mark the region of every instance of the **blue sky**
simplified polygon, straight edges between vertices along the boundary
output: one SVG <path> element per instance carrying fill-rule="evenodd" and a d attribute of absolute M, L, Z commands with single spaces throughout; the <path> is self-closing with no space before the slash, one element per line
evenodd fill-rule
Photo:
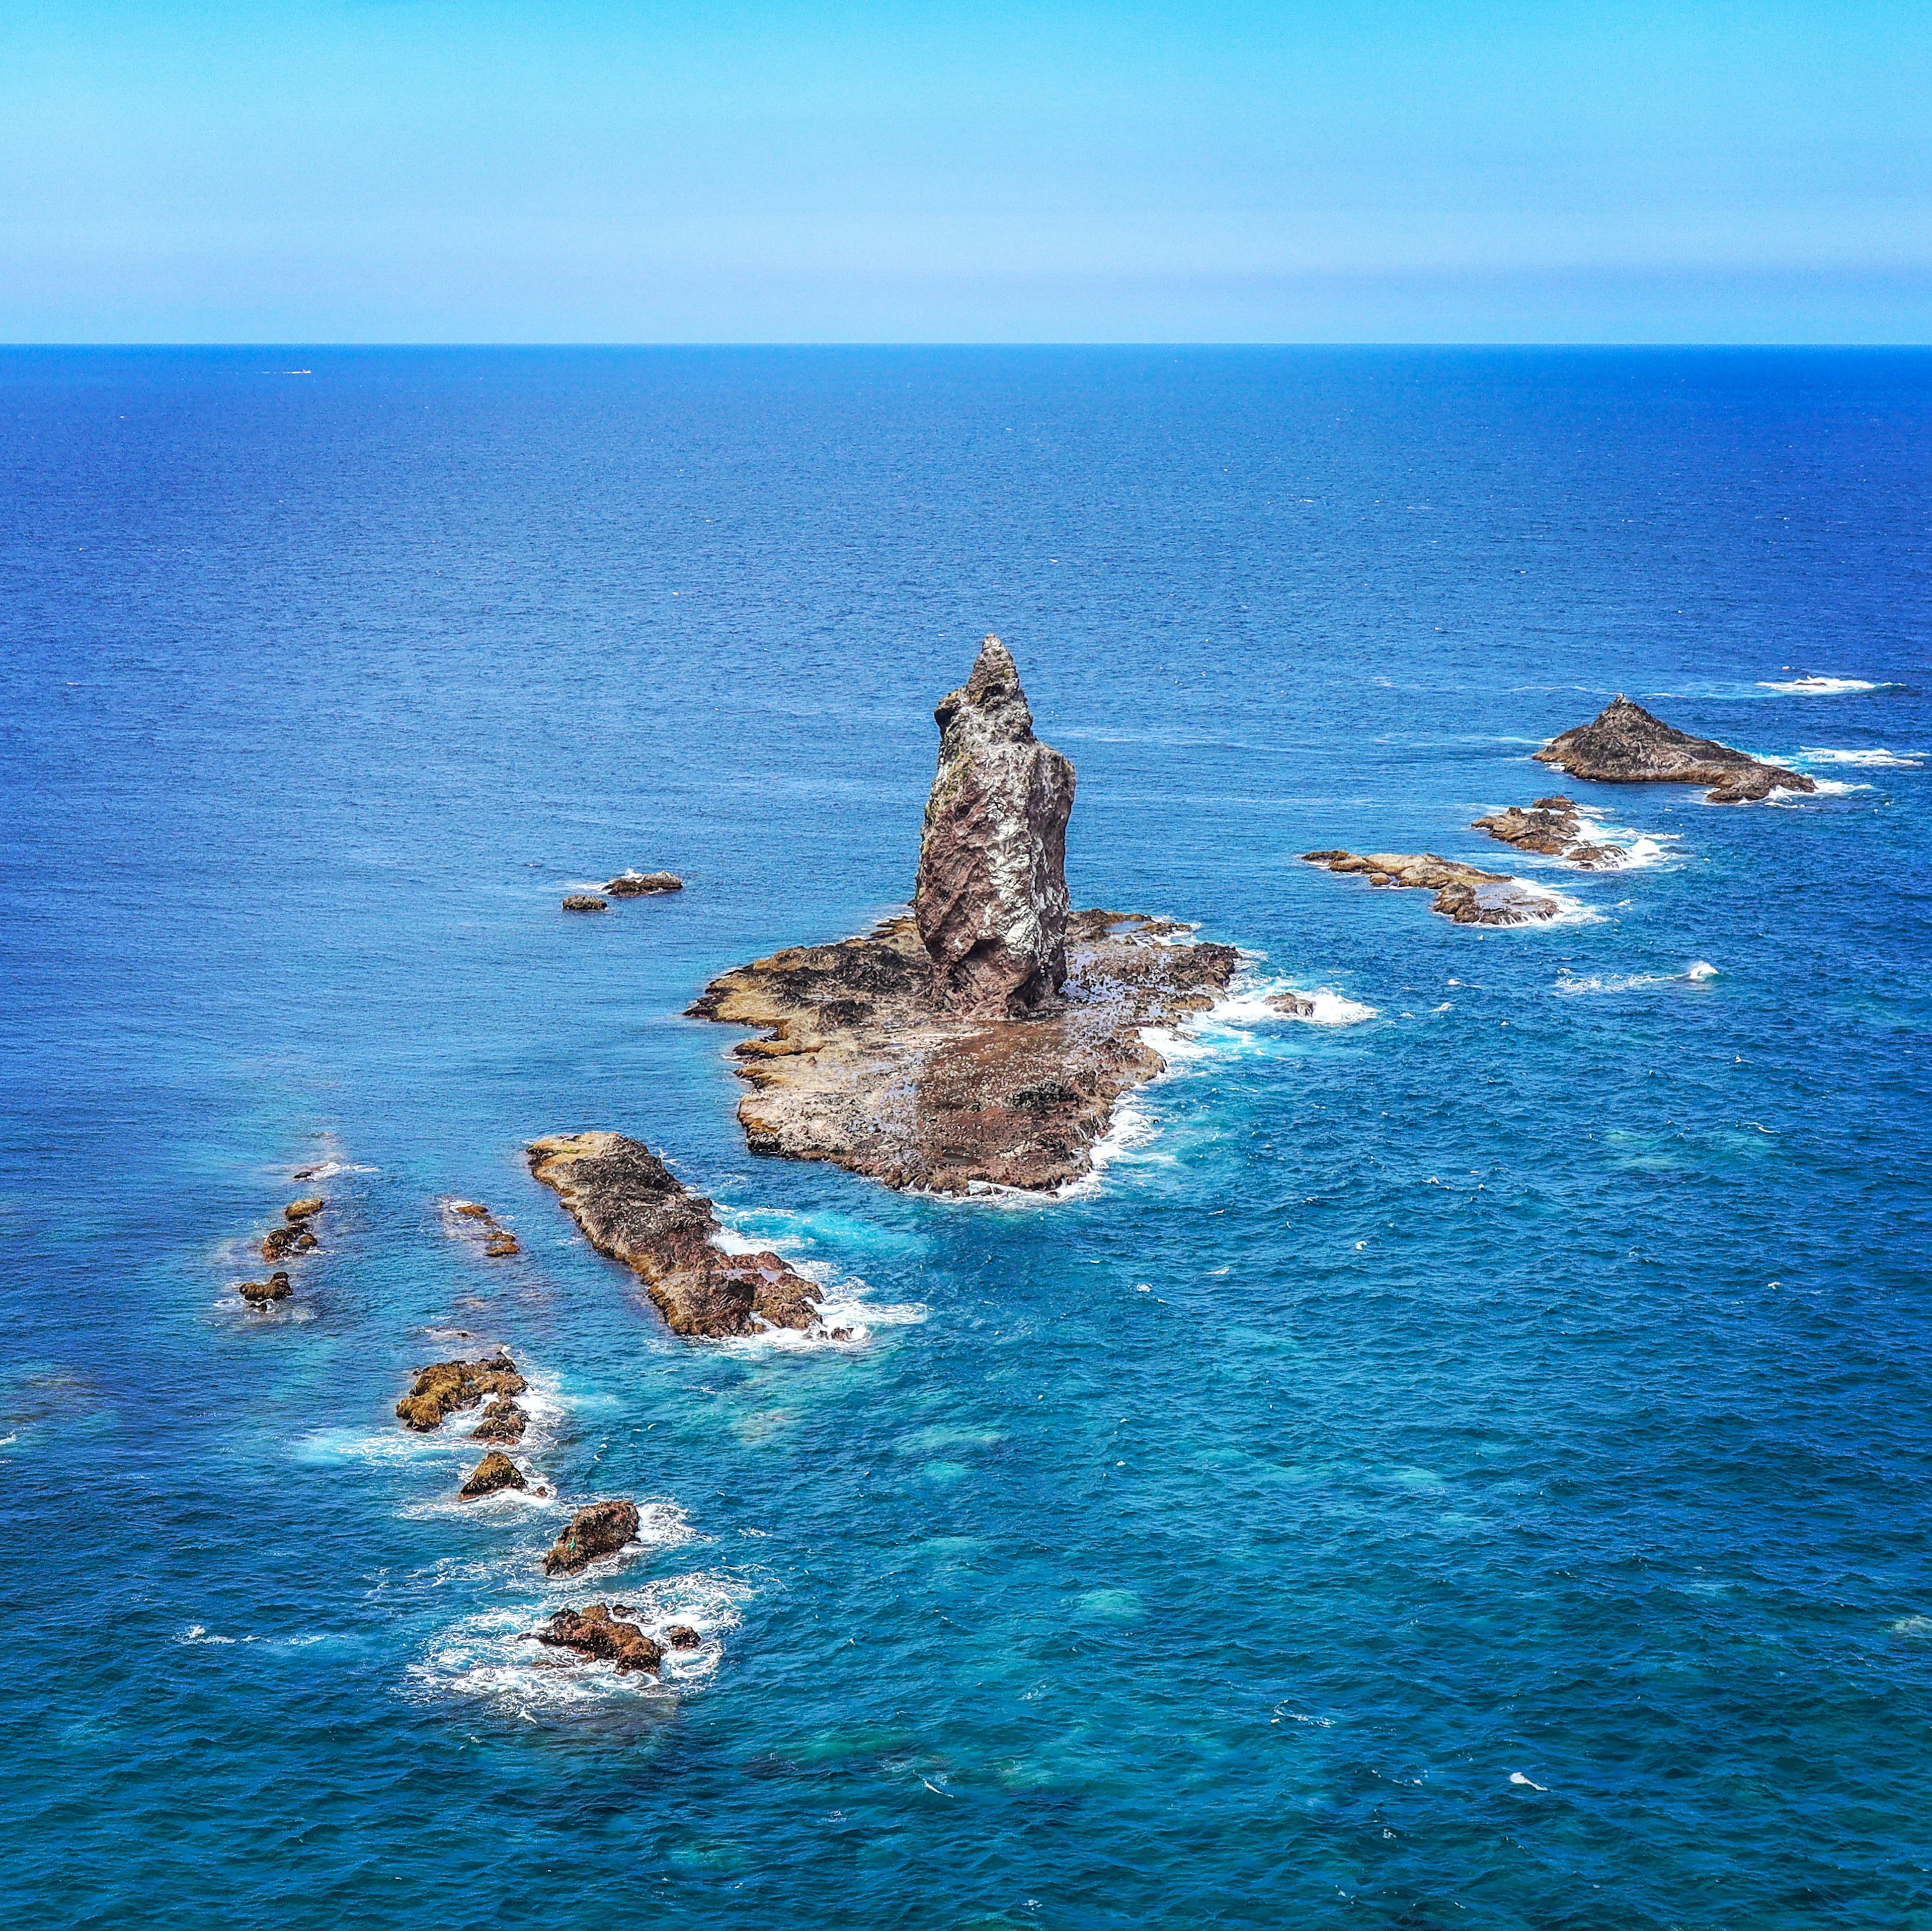
<path fill-rule="evenodd" d="M 1932 6 L 1888 0 L 1678 4 L 618 4 L 614 0 L 290 0 L 0 3 L 0 340 L 20 341 L 1932 341 Z"/>

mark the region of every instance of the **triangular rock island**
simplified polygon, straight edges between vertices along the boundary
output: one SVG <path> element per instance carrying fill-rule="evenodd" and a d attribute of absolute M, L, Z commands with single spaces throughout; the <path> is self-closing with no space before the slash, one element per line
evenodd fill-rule
<path fill-rule="evenodd" d="M 968 682 L 939 703 L 940 763 L 926 814 L 913 912 L 840 943 L 785 949 L 720 976 L 690 1009 L 692 1015 L 757 1027 L 764 1036 L 734 1048 L 748 1092 L 738 1110 L 752 1151 L 834 1162 L 896 1186 L 959 1193 L 982 1184 L 1049 1191 L 1084 1176 L 1122 1095 L 1165 1068 L 1141 1033 L 1208 1007 L 1231 982 L 1240 960 L 1234 947 L 1190 942 L 1190 928 L 1145 915 L 1070 910 L 1064 852 L 1076 777 L 1070 760 L 1038 739 L 1012 658 L 997 637 L 987 637 Z"/>

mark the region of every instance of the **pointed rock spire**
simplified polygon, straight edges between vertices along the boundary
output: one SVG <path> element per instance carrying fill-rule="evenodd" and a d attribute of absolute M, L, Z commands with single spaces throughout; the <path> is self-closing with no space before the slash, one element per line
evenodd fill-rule
<path fill-rule="evenodd" d="M 934 995 L 947 1009 L 978 1018 L 1019 1016 L 1054 997 L 1066 979 L 1065 938 L 1070 903 L 1064 872 L 1065 832 L 1075 794 L 1075 770 L 1068 759 L 1038 740 L 1012 657 L 996 636 L 987 636 L 966 685 L 944 697 L 934 713 L 941 733 L 938 768 L 925 816 L 914 910 L 918 931 L 933 964 Z"/>

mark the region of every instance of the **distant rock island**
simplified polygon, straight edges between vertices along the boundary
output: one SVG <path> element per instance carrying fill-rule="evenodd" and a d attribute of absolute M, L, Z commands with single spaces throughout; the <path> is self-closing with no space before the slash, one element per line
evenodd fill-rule
<path fill-rule="evenodd" d="M 997 637 L 987 637 L 966 684 L 938 704 L 939 766 L 926 808 L 913 910 L 860 937 L 780 952 L 720 976 L 690 1009 L 691 1015 L 760 1028 L 766 1036 L 734 1048 L 749 1093 L 738 1110 L 752 1151 L 836 1163 L 895 1186 L 958 1193 L 982 1183 L 1047 1191 L 1082 1177 L 1124 1093 L 1164 1069 L 1165 1060 L 1141 1035 L 1211 1006 L 1238 970 L 1235 948 L 1190 943 L 1191 928 L 1138 914 L 1070 911 L 1064 850 L 1076 781 L 1069 760 L 1038 740 L 1012 657 Z"/>
<path fill-rule="evenodd" d="M 1712 786 L 1706 798 L 1713 803 L 1762 800 L 1774 788 L 1809 793 L 1816 790 L 1815 781 L 1802 774 L 1762 762 L 1727 745 L 1681 732 L 1620 694 L 1591 723 L 1562 733 L 1534 757 L 1580 778 L 1608 782 L 1669 782 Z"/>
<path fill-rule="evenodd" d="M 1304 859 L 1338 874 L 1365 876 L 1373 887 L 1430 889 L 1436 894 L 1430 909 L 1462 925 L 1504 927 L 1545 921 L 1556 916 L 1560 909 L 1557 901 L 1531 891 L 1506 874 L 1490 872 L 1430 853 L 1352 853 L 1344 849 L 1304 853 Z"/>

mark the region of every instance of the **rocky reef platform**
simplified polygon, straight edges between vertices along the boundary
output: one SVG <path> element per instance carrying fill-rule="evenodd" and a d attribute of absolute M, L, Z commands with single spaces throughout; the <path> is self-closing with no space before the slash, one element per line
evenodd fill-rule
<path fill-rule="evenodd" d="M 1765 763 L 1732 747 L 1683 733 L 1619 693 L 1594 721 L 1559 735 L 1533 756 L 1580 778 L 1605 782 L 1666 782 L 1711 786 L 1708 802 L 1738 802 L 1762 800 L 1775 788 L 1809 793 L 1816 790 L 1815 781 L 1802 774 Z"/>
<path fill-rule="evenodd" d="M 1490 872 L 1430 853 L 1353 853 L 1341 849 L 1304 853 L 1304 859 L 1338 874 L 1366 876 L 1371 886 L 1384 888 L 1429 889 L 1436 893 L 1431 909 L 1460 925 L 1504 927 L 1542 922 L 1556 917 L 1562 908 L 1556 900 L 1534 892 L 1506 874 Z"/>
<path fill-rule="evenodd" d="M 1540 855 L 1558 857 L 1584 870 L 1616 869 L 1630 856 L 1628 847 L 1593 842 L 1583 836 L 1579 805 L 1566 796 L 1558 795 L 1537 799 L 1529 808 L 1514 806 L 1472 820 L 1472 829 L 1481 829 L 1496 841 Z"/>
<path fill-rule="evenodd" d="M 1191 943 L 1189 928 L 1168 921 L 1095 909 L 1072 914 L 1064 925 L 1065 979 L 1058 991 L 1020 1013 L 960 1012 L 934 995 L 934 964 L 910 916 L 886 921 L 871 934 L 831 945 L 788 949 L 720 976 L 689 1009 L 692 1016 L 757 1027 L 764 1036 L 736 1046 L 737 1076 L 752 1088 L 738 1112 L 753 1152 L 831 1162 L 897 1188 L 956 1193 L 985 1185 L 1051 1191 L 1084 1176 L 1123 1094 L 1165 1069 L 1163 1057 L 1142 1037 L 1143 1029 L 1170 1027 L 1210 1006 L 1233 980 L 1240 959 L 1233 946 Z"/>
<path fill-rule="evenodd" d="M 712 1201 L 685 1187 L 645 1144 L 612 1131 L 547 1137 L 527 1149 L 532 1174 L 554 1190 L 593 1247 L 631 1267 L 674 1333 L 688 1337 L 721 1338 L 749 1334 L 764 1326 L 808 1331 L 818 1326 L 819 1288 L 772 1252 L 729 1254 L 716 1243 L 722 1230 Z"/>

